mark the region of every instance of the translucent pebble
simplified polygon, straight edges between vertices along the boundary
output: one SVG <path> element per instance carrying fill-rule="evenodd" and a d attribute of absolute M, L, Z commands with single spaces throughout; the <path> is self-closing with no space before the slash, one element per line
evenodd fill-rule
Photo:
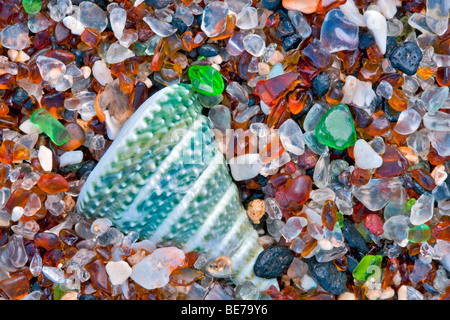
<path fill-rule="evenodd" d="M 57 0 L 57 4 L 58 8 L 61 13 L 67 15 L 72 13 L 73 8 L 71 0 Z"/>
<path fill-rule="evenodd" d="M 311 150 L 312 151 L 317 154 L 325 157 L 329 155 L 329 147 L 325 145 L 320 143 L 317 139 L 315 132 L 316 131 L 309 131 L 304 133 L 304 139 L 305 143 Z"/>
<path fill-rule="evenodd" d="M 397 176 L 392 178 L 371 179 L 366 185 L 354 185 L 352 190 L 354 196 L 368 208 L 369 210 L 374 211 L 380 210 L 386 206 L 386 205 L 402 187 L 402 183 Z"/>
<path fill-rule="evenodd" d="M 39 197 L 36 193 L 32 193 L 28 198 L 27 202 L 23 210 L 25 211 L 23 212 L 25 216 L 31 216 L 37 213 L 41 208 L 41 202 Z"/>
<path fill-rule="evenodd" d="M 308 265 L 304 262 L 298 258 L 294 258 L 287 271 L 287 275 L 292 279 L 296 279 L 300 278 L 307 273 L 308 269 Z"/>
<path fill-rule="evenodd" d="M 226 88 L 226 92 L 236 99 L 241 103 L 246 104 L 248 104 L 249 98 L 248 93 L 241 85 L 234 81 L 233 81 L 228 84 Z"/>
<path fill-rule="evenodd" d="M 392 36 L 396 37 L 401 35 L 403 31 L 403 23 L 399 20 L 394 18 L 387 21 L 387 36 Z"/>
<path fill-rule="evenodd" d="M 66 281 L 64 271 L 60 268 L 47 266 L 43 266 L 42 271 L 43 274 L 51 281 L 57 284 L 62 284 Z"/>
<path fill-rule="evenodd" d="M 341 103 L 346 104 L 348 104 L 352 102 L 355 94 L 355 90 L 359 81 L 356 77 L 350 75 L 345 78 L 345 83 L 343 88 L 342 89 L 344 96 L 341 101 Z"/>
<path fill-rule="evenodd" d="M 395 131 L 400 134 L 404 135 L 408 135 L 416 131 L 419 127 L 422 119 L 420 114 L 416 111 L 413 109 L 408 109 L 406 110 L 401 112 L 399 116 L 398 120 L 394 128 Z M 449 129 L 450 131 L 450 126 Z"/>
<path fill-rule="evenodd" d="M 183 21 L 186 25 L 187 26 L 191 26 L 194 20 L 194 16 L 191 11 L 187 8 L 180 6 L 178 6 L 174 15 L 174 17 L 175 17 Z"/>
<path fill-rule="evenodd" d="M 401 247 L 405 247 L 409 242 L 407 236 L 408 230 L 410 229 L 409 224 L 409 218 L 402 215 L 397 215 L 399 216 L 394 216 L 385 221 L 383 228 L 384 234 L 383 232 L 383 237 L 392 240 Z"/>
<path fill-rule="evenodd" d="M 121 62 L 131 57 L 135 56 L 134 52 L 127 48 L 116 42 L 116 43 L 111 44 L 106 54 L 106 60 L 109 64 L 113 64 Z"/>
<path fill-rule="evenodd" d="M 270 218 L 278 220 L 281 220 L 282 218 L 282 213 L 280 208 L 275 199 L 270 197 L 265 199 L 265 207 L 268 214 Z"/>
<path fill-rule="evenodd" d="M 85 29 L 85 26 L 78 20 L 72 16 L 68 16 L 64 18 L 63 17 L 62 22 L 66 28 L 67 27 L 70 30 L 72 34 L 77 35 L 81 35 Z"/>
<path fill-rule="evenodd" d="M 51 194 L 47 196 L 47 198 L 44 203 L 47 210 L 54 216 L 58 216 L 62 214 L 64 210 L 64 202 L 62 199 L 63 195 L 64 194 L 61 193 L 57 194 Z"/>
<path fill-rule="evenodd" d="M 373 36 L 377 45 L 380 50 L 380 52 L 384 55 L 386 51 L 387 35 L 387 23 L 385 18 L 380 12 L 373 10 L 368 10 L 364 12 L 364 17 L 366 21 L 367 27 Z"/>
<path fill-rule="evenodd" d="M 316 223 L 312 222 L 313 223 L 309 223 L 307 227 L 308 234 L 315 239 L 318 240 L 322 239 L 324 237 L 324 233 L 323 228 L 322 226 Z"/>
<path fill-rule="evenodd" d="M 338 247 L 333 247 L 329 249 L 331 250 L 323 250 L 323 249 L 316 252 L 315 256 L 317 261 L 321 263 L 328 262 L 340 258 L 346 254 L 348 250 L 345 246 L 340 246 Z M 322 239 L 318 241 L 318 243 L 324 240 L 325 239 Z"/>
<path fill-rule="evenodd" d="M 29 29 L 32 33 L 37 33 L 46 29 L 47 29 L 50 24 L 46 16 L 40 12 L 35 15 L 29 15 L 29 18 L 27 22 L 27 25 Z"/>
<path fill-rule="evenodd" d="M 296 31 L 303 39 L 306 39 L 311 33 L 311 28 L 303 15 L 300 11 L 288 10 L 288 16 Z"/>
<path fill-rule="evenodd" d="M 297 237 L 291 242 L 290 248 L 292 251 L 298 254 L 302 253 L 304 250 L 306 246 L 305 242 L 301 239 Z"/>
<path fill-rule="evenodd" d="M 235 32 L 229 39 L 227 43 L 226 48 L 228 53 L 233 56 L 237 56 L 241 54 L 245 49 L 243 44 L 243 40 L 246 35 L 243 33 L 239 32 Z"/>
<path fill-rule="evenodd" d="M 62 154 L 59 158 L 60 163 L 60 167 L 65 167 L 65 166 L 77 164 L 82 162 L 83 158 L 83 152 L 79 150 L 74 150 L 76 151 L 69 151 Z"/>
<path fill-rule="evenodd" d="M 388 100 L 391 99 L 391 98 L 393 94 L 393 89 L 392 85 L 388 82 L 384 80 L 382 81 L 381 81 L 377 87 L 376 92 L 376 94 L 383 98 Z"/>
<path fill-rule="evenodd" d="M 302 289 L 308 292 L 309 291 L 317 288 L 317 284 L 315 280 L 310 276 L 308 274 L 304 274 L 306 275 L 303 275 L 300 281 L 300 285 Z"/>
<path fill-rule="evenodd" d="M 342 11 L 334 9 L 328 11 L 322 24 L 320 36 L 320 40 L 330 53 L 346 50 L 353 50 L 357 49 L 359 41 L 358 31 L 359 29 L 357 24 L 348 20 Z"/>
<path fill-rule="evenodd" d="M 252 165 L 256 163 L 260 163 L 259 154 L 245 154 L 233 158 L 229 160 L 230 169 L 232 177 L 237 181 L 241 181 L 250 179 L 256 177 L 259 173 L 253 169 L 252 170 Z"/>
<path fill-rule="evenodd" d="M 242 30 L 249 30 L 255 28 L 258 24 L 259 20 L 258 17 L 258 13 L 256 8 L 251 6 L 247 6 L 238 14 L 237 15 L 236 22 L 236 26 Z"/>
<path fill-rule="evenodd" d="M 317 162 L 314 169 L 313 180 L 317 187 L 319 188 L 323 188 L 328 186 L 329 184 L 329 174 L 328 170 L 329 164 L 329 157 L 327 157 L 321 156 Z"/>
<path fill-rule="evenodd" d="M 110 261 L 106 264 L 105 268 L 107 273 L 109 277 L 109 279 L 112 285 L 119 285 L 124 283 L 130 277 L 132 273 L 132 269 L 127 262 L 123 261 Z"/>
<path fill-rule="evenodd" d="M 92 224 L 90 228 L 90 231 L 94 234 L 99 236 L 107 232 L 112 225 L 112 223 L 109 219 L 105 218 L 98 218 L 100 219 L 96 219 Z"/>
<path fill-rule="evenodd" d="M 380 154 L 384 154 L 385 152 L 385 146 L 384 139 L 381 137 L 376 137 L 370 141 L 369 144 L 376 153 Z"/>
<path fill-rule="evenodd" d="M 259 290 L 253 282 L 247 280 L 240 284 L 236 287 L 235 293 L 236 291 L 236 298 L 243 300 L 257 300 L 260 294 Z"/>
<path fill-rule="evenodd" d="M 429 135 L 431 145 L 434 147 L 440 156 L 445 157 L 450 156 L 450 132 L 448 131 L 431 131 Z"/>
<path fill-rule="evenodd" d="M 169 277 L 172 271 L 184 262 L 185 254 L 180 249 L 173 247 L 166 247 L 164 248 L 159 248 L 154 251 L 143 259 L 137 264 L 133 266 L 131 277 L 136 283 L 148 290 L 165 286 L 169 281 Z"/>
<path fill-rule="evenodd" d="M 252 5 L 250 0 L 224 0 L 225 1 L 223 2 L 227 4 L 229 10 L 233 12 L 237 15 L 238 14 L 244 9 Z"/>
<path fill-rule="evenodd" d="M 412 207 L 411 210 L 410 220 L 413 225 L 420 225 L 430 221 L 433 216 L 434 210 L 434 197 L 427 193 L 423 193 L 417 200 Z"/>
<path fill-rule="evenodd" d="M 291 241 L 299 235 L 303 228 L 307 225 L 308 221 L 305 218 L 301 217 L 292 217 L 290 218 L 289 218 L 284 226 L 280 231 L 284 238 L 289 242 Z"/>
<path fill-rule="evenodd" d="M 135 231 L 131 231 L 124 237 L 123 238 L 121 243 L 119 247 L 118 248 L 119 253 L 126 256 L 130 255 L 133 244 L 139 239 L 139 233 Z"/>
<path fill-rule="evenodd" d="M 57 59 L 43 56 L 39 56 L 36 61 L 36 63 L 39 69 L 42 79 L 46 81 L 51 81 L 55 80 L 64 75 L 66 71 L 66 67 L 64 63 Z"/>
<path fill-rule="evenodd" d="M 105 85 L 111 82 L 113 82 L 113 78 L 112 78 L 110 69 L 109 69 L 103 61 L 99 60 L 98 60 L 94 62 L 92 69 L 92 71 L 93 75 L 100 84 L 104 86 Z"/>
<path fill-rule="evenodd" d="M 423 104 L 426 108 L 430 114 L 434 114 L 437 110 L 443 107 L 449 95 L 449 87 L 445 86 L 446 87 L 435 87 L 428 89 L 423 92 L 421 96 L 421 100 Z"/>
<path fill-rule="evenodd" d="M 44 171 L 50 171 L 52 170 L 53 162 L 53 156 L 52 151 L 43 145 L 42 144 L 39 148 L 38 155 L 39 162 L 41 166 Z"/>
<path fill-rule="evenodd" d="M 24 210 L 22 207 L 17 206 L 13 208 L 11 215 L 11 220 L 15 222 L 17 222 L 23 216 Z"/>
<path fill-rule="evenodd" d="M 280 126 L 279 131 L 279 136 L 282 144 L 285 149 L 290 152 L 294 154 L 299 155 L 303 154 L 305 149 L 305 143 L 303 138 L 303 134 L 301 130 L 299 125 L 292 119 L 288 119 Z"/>
<path fill-rule="evenodd" d="M 219 1 L 212 1 L 205 6 L 203 11 L 201 24 L 201 28 L 205 34 L 209 37 L 214 37 L 220 34 L 225 30 L 227 18 L 229 11 L 227 4 L 223 2 Z"/>
<path fill-rule="evenodd" d="M 156 18 L 152 16 L 147 16 L 142 19 L 150 26 L 150 27 L 153 32 L 162 37 L 166 37 L 170 36 L 175 33 L 178 30 L 170 24 L 166 22 L 159 20 Z"/>
<path fill-rule="evenodd" d="M 354 147 L 354 151 L 355 163 L 359 168 L 366 169 L 374 169 L 379 167 L 383 164 L 383 160 L 379 154 L 375 152 L 369 144 L 363 139 L 356 140 Z"/>
<path fill-rule="evenodd" d="M 30 263 L 29 269 L 33 276 L 37 277 L 41 272 L 42 270 L 42 260 L 41 256 L 37 253 L 35 253 Z"/>
<path fill-rule="evenodd" d="M 285 223 L 283 221 L 279 220 L 272 219 L 268 219 L 266 220 L 267 226 L 267 230 L 270 235 L 278 242 L 282 235 L 281 233 L 281 229 L 284 227 Z"/>
<path fill-rule="evenodd" d="M 383 14 L 386 19 L 392 19 L 396 13 L 397 11 L 397 5 L 395 0 L 377 0 L 376 3 L 376 4 L 379 8 L 381 13 Z"/>
<path fill-rule="evenodd" d="M 450 5 L 447 0 L 428 0 L 426 3 L 426 20 L 427 24 L 433 32 L 440 36 L 444 34 L 447 31 L 449 22 L 449 15 Z"/>
<path fill-rule="evenodd" d="M 17 23 L 10 25 L 3 29 L 0 33 L 1 42 L 3 47 L 16 50 L 21 50 L 26 48 L 30 46 L 30 39 L 28 33 L 28 27 L 26 23 Z"/>
<path fill-rule="evenodd" d="M 65 91 L 71 88 L 73 84 L 73 77 L 69 75 L 66 74 L 59 77 L 59 78 L 52 82 L 52 84 L 53 88 L 57 91 Z"/>
<path fill-rule="evenodd" d="M 372 88 L 372 84 L 367 82 L 361 81 L 357 81 L 356 88 L 355 86 L 352 102 L 357 106 L 362 108 L 370 115 L 374 114 L 375 109 L 375 105 L 372 104 L 372 102 L 376 97 L 376 95 Z"/>
<path fill-rule="evenodd" d="M 82 1 L 79 6 L 80 12 L 80 17 L 79 21 L 86 27 L 92 28 L 97 30 L 101 32 L 105 30 L 108 24 L 108 20 L 105 11 L 95 4 L 91 2 L 87 1 Z"/>
<path fill-rule="evenodd" d="M 127 11 L 120 7 L 117 7 L 111 11 L 109 16 L 111 27 L 113 31 L 115 36 L 117 39 L 121 39 L 122 37 L 126 22 L 127 16 Z"/>
<path fill-rule="evenodd" d="M 119 42 L 123 47 L 128 48 L 131 44 L 135 43 L 138 39 L 138 34 L 134 30 L 128 29 L 124 31 L 122 36 L 119 40 Z"/>
<path fill-rule="evenodd" d="M 249 34 L 243 38 L 243 45 L 246 51 L 250 53 L 253 57 L 258 57 L 262 56 L 265 50 L 265 41 L 259 35 L 255 34 Z"/>
<path fill-rule="evenodd" d="M 315 129 L 323 115 L 327 112 L 327 109 L 321 105 L 317 103 L 311 107 L 306 116 L 303 123 L 303 127 L 306 132 L 315 130 Z"/>
<path fill-rule="evenodd" d="M 351 21 L 359 26 L 365 27 L 366 26 L 366 22 L 362 14 L 360 13 L 353 0 L 347 0 L 343 5 L 339 6 L 339 8 L 345 15 L 348 20 Z"/>

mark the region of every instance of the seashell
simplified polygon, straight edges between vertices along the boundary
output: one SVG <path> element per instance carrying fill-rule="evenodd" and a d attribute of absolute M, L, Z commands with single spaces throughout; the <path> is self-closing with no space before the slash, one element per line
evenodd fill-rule
<path fill-rule="evenodd" d="M 77 203 L 78 212 L 88 216 L 109 218 L 117 228 L 126 233 L 136 230 L 142 239 L 147 239 L 164 246 L 177 246 L 186 252 L 193 251 L 205 252 L 211 258 L 226 256 L 231 258 L 233 271 L 232 278 L 237 284 L 249 279 L 263 291 L 271 285 L 278 287 L 276 279 L 263 279 L 256 276 L 253 271 L 253 265 L 258 255 L 264 248 L 257 242 L 258 234 L 252 226 L 240 201 L 238 189 L 231 179 L 223 154 L 218 150 L 208 119 L 201 114 L 201 107 L 190 85 L 180 84 L 164 88 L 145 101 L 123 126 L 110 147 L 90 174 L 81 191 Z"/>

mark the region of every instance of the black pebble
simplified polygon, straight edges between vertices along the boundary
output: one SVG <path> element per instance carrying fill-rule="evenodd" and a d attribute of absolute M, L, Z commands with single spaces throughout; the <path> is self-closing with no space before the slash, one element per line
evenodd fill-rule
<path fill-rule="evenodd" d="M 188 27 L 187 26 L 184 22 L 184 21 L 179 18 L 175 17 L 172 17 L 172 20 L 170 24 L 177 29 L 176 33 L 179 35 L 181 35 L 186 31 Z"/>
<path fill-rule="evenodd" d="M 415 179 L 414 181 L 414 191 L 416 192 L 420 195 L 422 195 L 422 194 L 427 192 L 427 190 L 422 187 Z"/>
<path fill-rule="evenodd" d="M 286 52 L 292 50 L 292 49 L 296 49 L 299 45 L 302 39 L 301 36 L 295 33 L 292 34 L 284 38 L 282 44 L 283 48 Z"/>
<path fill-rule="evenodd" d="M 219 54 L 219 48 L 215 45 L 209 44 L 205 44 L 203 45 L 197 49 L 199 54 L 205 57 L 211 57 L 215 56 Z"/>
<path fill-rule="evenodd" d="M 355 269 L 359 262 L 357 259 L 352 256 L 348 254 L 347 255 L 347 271 L 349 272 L 353 272 L 354 268 Z"/>
<path fill-rule="evenodd" d="M 255 274 L 260 277 L 268 279 L 275 278 L 281 275 L 290 265 L 294 257 L 292 253 L 288 248 L 281 246 L 269 246 L 262 252 L 258 256 L 253 269 Z"/>
<path fill-rule="evenodd" d="M 14 93 L 13 98 L 13 102 L 22 108 L 24 100 L 28 98 L 29 96 L 29 94 L 23 88 L 19 87 L 17 87 Z"/>
<path fill-rule="evenodd" d="M 364 238 L 351 221 L 347 219 L 344 219 L 344 223 L 342 228 L 342 232 L 345 239 L 348 243 L 350 247 L 350 248 L 354 248 L 365 254 L 369 251 L 369 249 Z"/>
<path fill-rule="evenodd" d="M 149 6 L 151 6 L 157 9 L 161 9 L 165 8 L 171 4 L 172 0 L 145 0 L 145 4 Z"/>
<path fill-rule="evenodd" d="M 70 51 L 75 55 L 75 63 L 77 67 L 81 68 L 84 64 L 84 52 L 78 49 L 74 49 Z"/>
<path fill-rule="evenodd" d="M 268 178 L 265 177 L 261 175 L 258 175 L 257 178 L 257 182 L 261 187 L 265 187 L 268 181 Z"/>
<path fill-rule="evenodd" d="M 87 294 L 83 294 L 85 295 L 81 295 L 79 299 L 80 300 L 97 300 L 97 298 L 95 296 Z"/>
<path fill-rule="evenodd" d="M 275 28 L 276 34 L 276 36 L 279 38 L 277 39 L 282 39 L 292 34 L 294 34 L 295 30 L 294 27 L 287 17 L 283 19 L 280 19 L 280 21 Z"/>
<path fill-rule="evenodd" d="M 93 170 L 95 167 L 97 163 L 93 160 L 90 160 L 86 162 L 76 173 L 77 178 L 79 179 L 86 173 Z"/>
<path fill-rule="evenodd" d="M 330 85 L 331 81 L 329 76 L 325 73 L 319 73 L 318 75 L 314 76 L 314 77 L 311 81 L 311 87 L 313 94 L 317 97 L 321 97 L 326 94 L 330 87 Z"/>
<path fill-rule="evenodd" d="M 416 73 L 420 63 L 422 59 L 422 53 L 419 47 L 415 43 L 411 42 L 404 42 L 395 48 L 390 55 L 389 58 L 392 66 L 397 69 L 410 76 L 414 75 Z"/>
<path fill-rule="evenodd" d="M 397 46 L 397 41 L 396 37 L 387 37 L 386 51 L 385 56 L 388 57 L 391 53 Z"/>
<path fill-rule="evenodd" d="M 335 295 L 338 295 L 348 290 L 347 289 L 346 284 L 347 280 L 347 276 L 345 272 L 339 271 L 336 267 L 332 262 L 319 263 L 314 257 L 307 262 L 310 270 L 317 283 L 321 286 L 327 291 Z"/>
<path fill-rule="evenodd" d="M 358 48 L 361 50 L 365 50 L 372 46 L 375 42 L 373 35 L 367 30 L 363 29 L 361 29 L 359 36 L 359 41 Z"/>
<path fill-rule="evenodd" d="M 271 11 L 275 11 L 277 9 L 281 2 L 281 0 L 263 0 L 262 3 L 267 9 Z"/>

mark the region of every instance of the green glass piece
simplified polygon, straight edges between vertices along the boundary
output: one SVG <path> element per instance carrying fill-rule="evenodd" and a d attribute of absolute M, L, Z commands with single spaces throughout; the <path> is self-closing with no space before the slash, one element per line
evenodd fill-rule
<path fill-rule="evenodd" d="M 59 146 L 67 142 L 72 138 L 68 130 L 45 108 L 39 108 L 30 116 L 30 121 L 46 134 L 47 134 L 54 143 Z"/>
<path fill-rule="evenodd" d="M 404 207 L 406 212 L 409 212 L 414 204 L 415 204 L 416 200 L 415 198 L 410 198 L 412 199 L 407 200 L 405 203 Z"/>
<path fill-rule="evenodd" d="M 424 224 L 422 224 L 414 227 L 408 230 L 408 240 L 413 243 L 421 243 L 425 242 L 429 240 L 431 236 L 431 230 L 429 226 Z"/>
<path fill-rule="evenodd" d="M 361 259 L 361 260 L 355 268 L 352 273 L 355 280 L 362 281 L 366 281 L 372 276 L 376 276 L 381 274 L 381 269 L 382 255 L 367 255 Z"/>
<path fill-rule="evenodd" d="M 39 13 L 42 7 L 42 3 L 41 0 L 23 0 L 22 3 L 24 9 L 28 14 L 33 15 Z"/>
<path fill-rule="evenodd" d="M 337 226 L 340 228 L 344 227 L 343 226 L 344 221 L 344 217 L 341 212 L 338 211 L 337 214 L 338 217 L 337 222 Z"/>
<path fill-rule="evenodd" d="M 210 96 L 216 96 L 222 93 L 224 89 L 224 82 L 220 72 L 211 66 L 207 65 L 202 66 L 200 65 L 195 65 L 190 67 L 188 72 L 191 83 L 194 90 L 203 95 Z"/>
<path fill-rule="evenodd" d="M 315 130 L 315 134 L 318 142 L 327 146 L 338 150 L 342 150 L 356 143 L 357 136 L 352 116 L 348 107 L 343 104 L 338 104 L 330 109 L 327 113 L 322 116 Z"/>
<path fill-rule="evenodd" d="M 58 284 L 55 288 L 54 290 L 53 297 L 54 300 L 62 300 L 60 299 L 64 296 L 65 292 L 61 290 L 60 284 Z"/>
<path fill-rule="evenodd" d="M 144 55 L 146 50 L 147 50 L 147 46 L 144 44 L 138 42 L 134 42 L 136 43 L 133 43 L 132 51 L 136 53 L 136 54 L 141 56 Z"/>

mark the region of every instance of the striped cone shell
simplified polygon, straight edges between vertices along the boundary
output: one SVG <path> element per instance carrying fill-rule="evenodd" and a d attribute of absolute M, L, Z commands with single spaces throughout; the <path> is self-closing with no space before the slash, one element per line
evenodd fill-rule
<path fill-rule="evenodd" d="M 203 252 L 212 257 L 227 256 L 231 258 L 233 269 L 233 279 L 237 284 L 249 279 L 263 290 L 272 285 L 278 286 L 275 279 L 268 280 L 254 276 L 253 265 L 258 255 L 263 249 L 257 241 L 258 235 L 252 226 L 240 201 L 238 190 L 231 178 L 223 155 L 218 149 L 208 119 L 201 114 L 201 106 L 189 85 L 179 84 L 164 88 L 146 100 L 124 125 L 110 147 L 90 174 L 81 191 L 77 203 L 78 211 L 90 217 L 104 217 L 110 219 L 117 228 L 126 233 L 133 231 L 139 232 L 141 239 L 149 239 L 160 245 L 172 245 L 181 248 L 186 252 L 193 251 Z"/>

